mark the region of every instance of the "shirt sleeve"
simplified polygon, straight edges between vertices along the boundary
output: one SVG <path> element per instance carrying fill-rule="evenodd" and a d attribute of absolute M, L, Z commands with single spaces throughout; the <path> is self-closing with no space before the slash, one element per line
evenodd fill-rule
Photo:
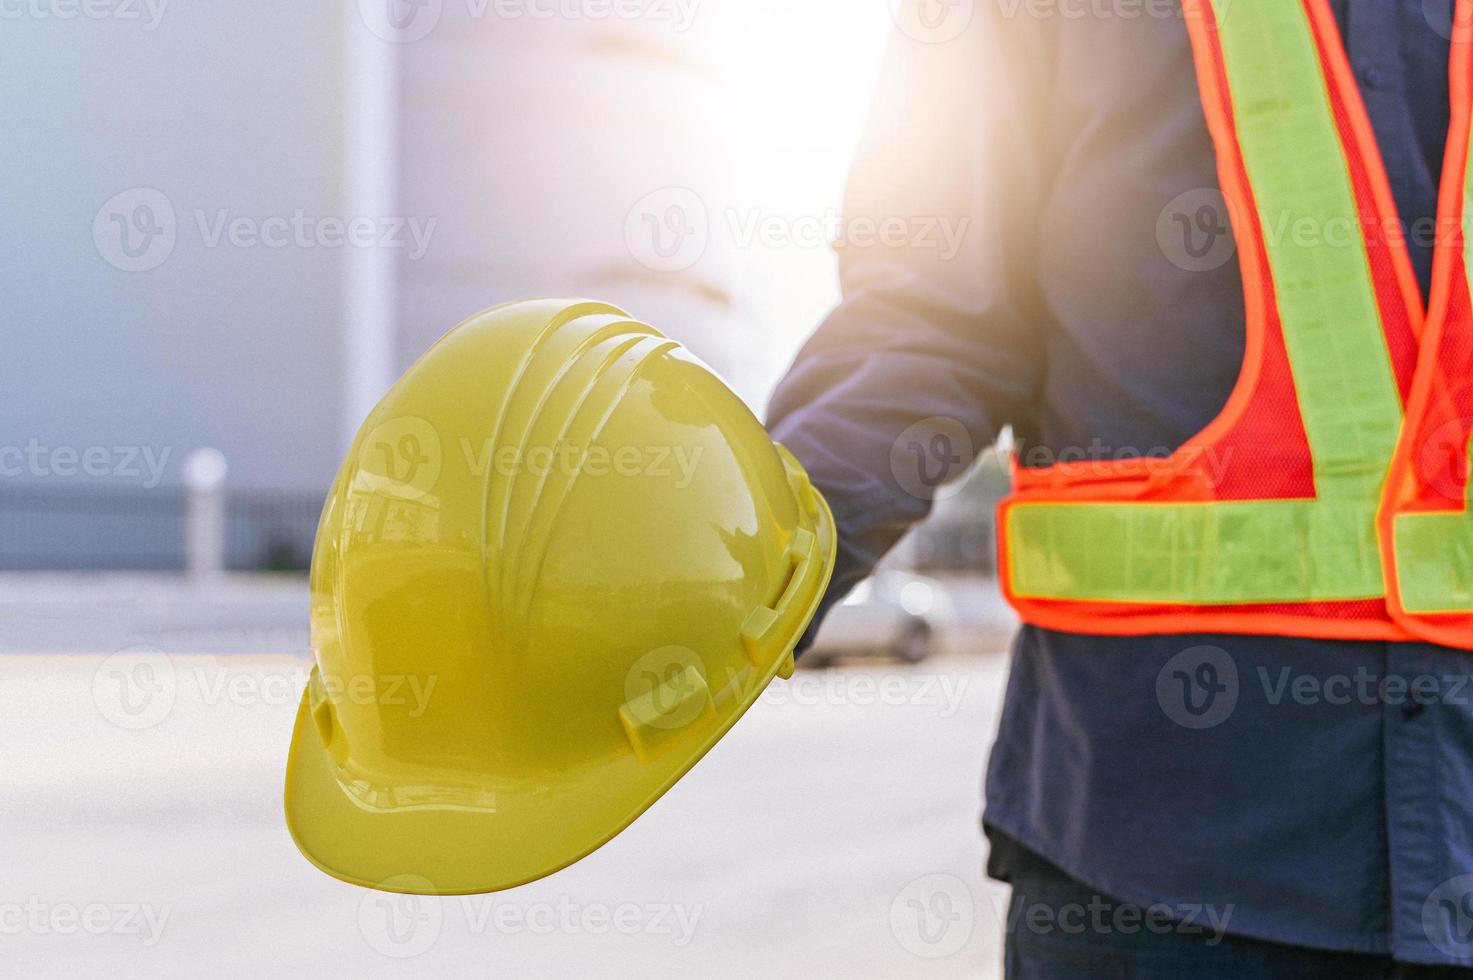
<path fill-rule="evenodd" d="M 983 0 L 962 36 L 949 40 L 919 39 L 899 29 L 890 43 L 878 90 L 847 184 L 838 256 L 843 299 L 808 341 L 772 397 L 767 423 L 775 439 L 793 451 L 830 504 L 838 524 L 839 556 L 831 587 L 802 647 L 806 648 L 824 613 L 866 575 L 908 528 L 928 515 L 936 484 L 961 476 L 1002 427 L 1026 417 L 1042 374 L 1043 348 L 1028 297 L 1040 186 L 1049 171 L 1039 133 L 1049 57 L 1047 44 L 1030 17 L 1009 18 Z"/>

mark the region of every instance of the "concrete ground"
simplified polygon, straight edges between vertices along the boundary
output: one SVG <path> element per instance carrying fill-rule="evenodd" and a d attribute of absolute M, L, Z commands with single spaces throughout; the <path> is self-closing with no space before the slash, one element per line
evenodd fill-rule
<path fill-rule="evenodd" d="M 20 976 L 274 976 L 278 975 L 612 977 L 997 977 L 1006 889 L 983 878 L 984 845 L 977 826 L 982 768 L 994 728 L 1006 664 L 993 631 L 969 627 L 948 632 L 946 653 L 916 668 L 869 664 L 809 672 L 777 684 L 695 770 L 626 832 L 584 861 L 539 883 L 491 896 L 433 899 L 386 895 L 335 882 L 298 856 L 281 818 L 281 781 L 295 707 L 307 674 L 304 595 L 297 580 L 235 583 L 189 593 L 172 581 L 27 579 L 0 581 L 0 616 L 6 624 L 0 677 L 0 974 Z"/>

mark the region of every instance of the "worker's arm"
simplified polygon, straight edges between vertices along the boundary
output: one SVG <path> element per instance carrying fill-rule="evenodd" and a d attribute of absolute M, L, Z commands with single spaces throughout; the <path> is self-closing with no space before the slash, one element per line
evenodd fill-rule
<path fill-rule="evenodd" d="M 922 43 L 898 32 L 891 44 L 871 115 L 849 178 L 840 261 L 843 300 L 807 343 L 772 398 L 768 422 L 774 437 L 794 452 L 833 508 L 840 530 L 840 560 L 823 611 L 844 596 L 931 506 L 929 495 L 906 472 L 905 463 L 928 466 L 927 478 L 961 476 L 973 456 L 953 450 L 990 446 L 1003 426 L 1026 419 L 1042 374 L 1043 355 L 1037 315 L 1027 309 L 1040 191 L 1050 169 L 1042 134 L 1051 54 L 1043 26 L 1025 17 L 1007 19 L 983 1 L 965 35 L 945 43 Z M 863 243 L 870 230 L 889 241 Z"/>

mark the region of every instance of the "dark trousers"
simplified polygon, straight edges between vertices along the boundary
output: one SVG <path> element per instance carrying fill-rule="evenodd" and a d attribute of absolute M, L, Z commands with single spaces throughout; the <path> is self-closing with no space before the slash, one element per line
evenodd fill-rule
<path fill-rule="evenodd" d="M 1473 980 L 1473 969 L 1401 965 L 1385 957 L 1318 951 L 1232 936 L 1223 930 L 1224 911 L 1230 923 L 1230 910 L 1147 908 L 1111 901 L 1053 868 L 1041 865 L 1013 874 L 1013 892 L 1007 925 L 1006 980 L 1381 980 Z"/>

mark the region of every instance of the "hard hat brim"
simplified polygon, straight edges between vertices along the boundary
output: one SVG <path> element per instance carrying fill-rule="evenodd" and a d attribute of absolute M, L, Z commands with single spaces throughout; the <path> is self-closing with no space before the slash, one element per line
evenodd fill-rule
<path fill-rule="evenodd" d="M 368 807 L 341 785 L 339 768 L 320 737 L 312 715 L 310 685 L 299 706 L 287 766 L 285 793 L 286 822 L 299 851 L 320 870 L 345 882 L 384 891 L 414 894 L 461 895 L 499 891 L 535 881 L 577 862 L 619 834 L 683 777 L 738 721 L 779 673 L 791 669 L 791 651 L 814 615 L 832 570 L 837 535 L 827 506 L 818 495 L 813 529 L 824 566 L 782 655 L 773 657 L 742 695 L 723 704 L 701 735 L 684 748 L 643 761 L 630 754 L 617 771 L 597 771 L 557 792 L 545 786 L 501 793 L 496 808 L 410 807 L 385 809 Z"/>
<path fill-rule="evenodd" d="M 299 851 L 320 870 L 340 880 L 379 890 L 420 894 L 459 895 L 500 891 L 540 879 L 580 860 L 623 831 L 699 761 L 747 710 L 781 667 L 775 663 L 748 698 L 742 699 L 694 754 L 672 753 L 671 758 L 639 766 L 640 781 L 598 800 L 545 799 L 538 794 L 507 793 L 505 805 L 495 811 L 440 808 L 370 810 L 340 785 L 337 767 L 318 736 L 305 694 L 299 709 L 288 764 L 285 799 L 288 826 Z M 607 814 L 606 830 L 574 840 L 561 831 L 572 806 Z M 556 857 L 538 855 L 530 843 L 539 839 L 556 840 Z M 527 835 L 526 828 L 540 828 L 540 834 Z"/>

